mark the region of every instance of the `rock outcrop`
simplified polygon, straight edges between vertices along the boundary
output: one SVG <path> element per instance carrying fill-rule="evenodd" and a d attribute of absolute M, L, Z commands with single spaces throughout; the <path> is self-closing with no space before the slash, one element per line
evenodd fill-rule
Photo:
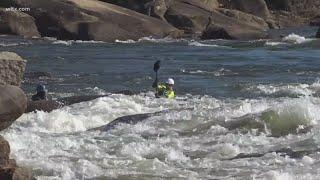
<path fill-rule="evenodd" d="M 173 2 L 167 10 L 165 17 L 168 22 L 179 29 L 183 29 L 186 33 L 191 34 L 201 34 L 202 32 L 206 27 L 208 25 L 211 14 L 210 12 L 194 6 L 186 3 L 178 2 Z"/>
<path fill-rule="evenodd" d="M 34 179 L 29 172 L 28 172 L 21 168 L 17 167 L 15 160 L 11 159 L 9 159 L 10 151 L 10 147 L 8 142 L 1 136 L 0 137 L 0 179 L 3 180 L 32 180 Z"/>
<path fill-rule="evenodd" d="M 219 4 L 218 0 L 175 0 L 178 1 L 192 5 L 208 11 L 212 11 L 218 8 L 219 8 Z"/>
<path fill-rule="evenodd" d="M 20 35 L 29 38 L 35 38 L 40 37 L 40 35 L 35 24 L 35 21 L 33 17 L 25 13 L 17 11 L 8 11 L 4 8 L 0 8 L 0 33 L 3 34 L 9 34 Z"/>
<path fill-rule="evenodd" d="M 219 38 L 228 39 L 238 39 L 242 40 L 257 39 L 261 39 L 266 38 L 267 34 L 266 31 L 268 28 L 268 26 L 264 20 L 258 17 L 235 10 L 219 9 L 219 11 L 215 11 L 211 17 L 210 22 L 206 28 L 203 32 L 201 38 L 204 39 L 221 39 Z"/>
<path fill-rule="evenodd" d="M 27 105 L 27 99 L 23 91 L 18 87 L 21 82 L 22 76 L 24 72 L 26 61 L 21 58 L 17 54 L 8 52 L 2 52 L 0 55 L 0 131 L 5 129 L 9 127 L 12 123 L 24 113 Z M 10 151 L 10 147 L 8 142 L 0 135 L 0 179 L 11 180 L 25 180 L 34 179 L 31 174 L 16 165 L 16 163 L 13 159 L 9 159 Z"/>
<path fill-rule="evenodd" d="M 150 9 L 148 9 L 152 6 L 153 0 L 100 0 L 100 1 L 112 4 L 126 8 L 144 14 L 148 14 Z"/>
<path fill-rule="evenodd" d="M 0 85 L 0 130 L 2 130 L 8 127 L 18 118 L 24 113 L 27 106 L 27 99 L 24 93 L 20 88 L 16 86 L 6 85 Z"/>
<path fill-rule="evenodd" d="M 18 5 L 31 7 L 30 13 L 36 20 L 39 30 L 43 36 L 54 36 L 60 39 L 73 39 L 88 40 L 107 41 L 124 40 L 131 39 L 136 40 L 142 37 L 153 36 L 161 38 L 169 36 L 176 37 L 180 36 L 181 32 L 172 26 L 161 20 L 138 13 L 134 11 L 111 4 L 102 2 L 97 0 L 63 0 L 59 1 L 51 0 L 14 0 Z"/>
<path fill-rule="evenodd" d="M 272 11 L 272 15 L 274 20 L 280 28 L 287 27 L 294 27 L 298 26 L 307 25 L 311 19 L 315 17 L 320 14 L 320 1 L 318 0 L 265 0 L 270 11 Z"/>
<path fill-rule="evenodd" d="M 21 84 L 24 72 L 25 71 L 26 61 L 24 60 L 18 55 L 14 53 L 10 52 L 0 52 L 0 85 L 8 84 L 11 85 L 20 86 L 20 84 Z"/>
<path fill-rule="evenodd" d="M 266 3 L 265 0 L 249 0 L 251 1 L 245 0 L 232 0 L 231 3 L 230 8 L 233 9 L 239 10 L 246 13 L 254 15 L 260 17 L 264 19 L 268 19 L 270 17 L 270 13 Z"/>
<path fill-rule="evenodd" d="M 263 19 L 253 15 L 241 12 L 236 10 L 232 10 L 224 9 L 220 8 L 212 11 L 208 11 L 192 5 L 188 3 L 177 2 L 173 2 L 168 9 L 165 16 L 168 22 L 172 24 L 179 29 L 182 29 L 186 32 L 190 34 L 198 34 L 203 39 L 214 39 L 218 38 L 233 39 L 257 39 L 266 37 L 266 33 L 264 31 L 268 29 L 268 25 Z"/>

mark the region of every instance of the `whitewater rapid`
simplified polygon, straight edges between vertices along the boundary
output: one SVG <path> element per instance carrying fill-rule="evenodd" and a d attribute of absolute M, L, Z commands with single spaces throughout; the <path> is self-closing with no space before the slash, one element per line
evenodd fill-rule
<path fill-rule="evenodd" d="M 181 179 L 213 179 L 218 178 L 241 179 L 315 179 L 319 174 L 315 174 L 314 170 L 319 158 L 317 154 L 307 155 L 300 159 L 293 159 L 273 153 L 267 153 L 264 157 L 252 159 L 226 160 L 242 153 L 259 153 L 282 147 L 297 147 L 307 140 L 316 144 L 320 143 L 315 137 L 319 137 L 318 127 L 320 99 L 307 96 L 303 96 L 299 98 L 286 98 L 276 99 L 272 98 L 258 99 L 229 99 L 221 100 L 208 96 L 180 96 L 176 100 L 160 99 L 154 99 L 151 92 L 132 96 L 120 95 L 115 95 L 77 104 L 48 113 L 40 112 L 25 114 L 16 121 L 9 129 L 2 133 L 9 142 L 12 150 L 11 156 L 16 159 L 19 164 L 32 170 L 38 179 L 62 179 L 131 178 L 164 179 L 168 178 Z M 217 124 L 217 122 L 237 121 L 248 114 L 256 115 L 270 109 L 274 110 L 279 116 L 278 121 L 284 121 L 283 126 L 289 126 L 293 119 L 312 125 L 317 128 L 306 134 L 291 135 L 278 138 L 270 136 L 270 129 L 260 132 L 245 126 L 245 131 L 241 128 L 231 131 Z M 108 132 L 85 132 L 88 129 L 106 124 L 118 117 L 134 114 L 154 112 L 167 109 L 178 109 L 180 108 L 193 108 L 193 110 L 183 110 L 152 117 L 135 125 L 123 124 Z"/>
<path fill-rule="evenodd" d="M 0 133 L 10 142 L 12 158 L 16 159 L 19 165 L 32 171 L 37 179 L 43 180 L 52 179 L 197 179 L 244 179 L 283 180 L 318 179 L 319 174 L 319 119 L 320 98 L 319 67 L 319 41 L 301 33 L 285 35 L 282 39 L 248 41 L 171 39 L 158 39 L 147 37 L 136 40 L 118 41 L 110 43 L 95 41 L 63 41 L 51 38 L 32 40 L 26 40 L 13 37 L 0 38 L 0 49 L 4 51 L 14 51 L 28 60 L 27 73 L 50 72 L 48 77 L 26 77 L 22 88 L 30 95 L 34 93 L 34 88 L 39 81 L 45 83 L 49 91 L 49 96 L 56 98 L 80 95 L 99 95 L 110 94 L 110 96 L 62 108 L 49 113 L 41 112 L 24 114 L 8 129 Z M 175 77 L 177 97 L 175 100 L 155 99 L 151 86 L 154 76 L 152 67 L 155 60 L 162 60 L 162 65 L 159 74 L 161 81 L 169 77 Z M 123 116 L 157 112 L 167 110 L 163 113 L 157 113 L 136 124 L 120 124 L 110 131 L 104 132 L 87 130 L 107 124 L 113 120 Z M 131 90 L 136 94 L 132 96 L 111 94 L 120 90 Z"/>

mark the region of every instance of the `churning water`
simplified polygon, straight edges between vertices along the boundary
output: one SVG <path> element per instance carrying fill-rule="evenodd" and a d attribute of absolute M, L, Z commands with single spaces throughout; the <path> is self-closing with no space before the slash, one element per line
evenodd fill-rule
<path fill-rule="evenodd" d="M 110 94 L 110 96 L 69 106 L 49 113 L 41 112 L 24 114 L 10 128 L 1 133 L 10 143 L 13 157 L 19 164 L 32 170 L 38 179 L 282 179 L 320 179 L 320 156 L 318 152 L 320 143 L 320 100 L 319 96 L 320 90 L 320 41 L 295 34 L 291 34 L 279 40 L 235 41 L 216 40 L 208 41 L 160 39 L 144 38 L 138 41 L 129 40 L 110 43 L 87 41 L 59 41 L 47 38 L 40 40 L 23 40 L 16 37 L 1 37 L 0 50 L 14 51 L 29 60 L 23 88 L 29 95 L 33 93 L 35 84 L 42 82 L 46 84 L 52 98 L 86 94 Z M 178 97 L 174 100 L 154 98 L 151 87 L 154 76 L 153 62 L 160 59 L 163 63 L 159 73 L 162 80 L 172 76 L 175 80 Z M 121 116 L 157 112 L 163 110 L 169 110 L 164 113 L 154 115 L 134 125 L 122 124 L 107 132 L 87 131 L 92 128 L 102 126 Z M 136 94 L 132 96 L 111 93 L 120 90 L 131 90 Z"/>

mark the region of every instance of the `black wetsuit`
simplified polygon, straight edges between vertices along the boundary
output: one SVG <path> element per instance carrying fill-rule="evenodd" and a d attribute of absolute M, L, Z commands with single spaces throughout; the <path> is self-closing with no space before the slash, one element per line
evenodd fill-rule
<path fill-rule="evenodd" d="M 46 93 L 47 92 L 38 92 L 37 94 L 33 95 L 31 99 L 33 100 L 31 101 L 45 100 L 47 100 Z"/>

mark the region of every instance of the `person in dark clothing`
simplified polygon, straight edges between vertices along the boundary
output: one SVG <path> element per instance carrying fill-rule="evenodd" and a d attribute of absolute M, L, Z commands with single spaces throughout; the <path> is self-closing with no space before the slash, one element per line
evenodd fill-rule
<path fill-rule="evenodd" d="M 47 100 L 47 91 L 44 85 L 39 84 L 36 89 L 37 94 L 36 92 L 35 96 L 34 94 L 31 99 L 33 100 L 31 101 L 46 100 Z"/>

